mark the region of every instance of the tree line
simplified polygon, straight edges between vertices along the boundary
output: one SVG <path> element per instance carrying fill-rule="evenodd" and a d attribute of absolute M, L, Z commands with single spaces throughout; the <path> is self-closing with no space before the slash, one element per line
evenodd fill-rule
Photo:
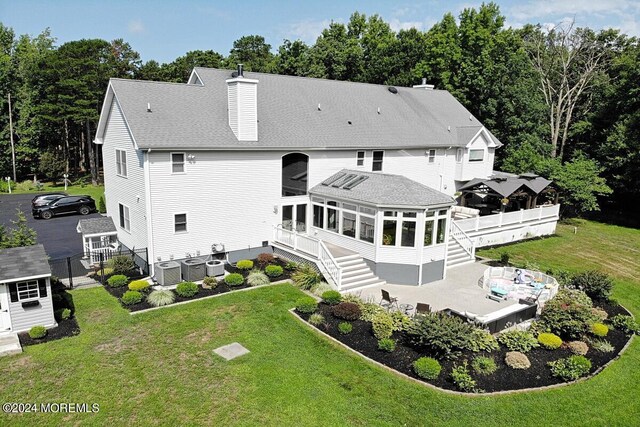
<path fill-rule="evenodd" d="M 631 209 L 640 195 L 640 48 L 637 39 L 611 29 L 596 31 L 566 23 L 550 30 L 534 24 L 519 29 L 505 28 L 505 18 L 495 3 L 464 9 L 457 18 L 449 13 L 427 30 L 410 29 L 395 31 L 378 15 L 367 16 L 356 11 L 345 24 L 332 21 L 311 46 L 299 40 L 284 40 L 275 53 L 262 36 L 249 34 L 235 41 L 227 56 L 212 50 L 191 51 L 169 63 L 142 62 L 138 53 L 122 38 L 109 42 L 99 39 L 71 41 L 58 46 L 48 30 L 37 36 L 22 35 L 17 38 L 12 29 L 0 24 L 0 151 L 0 175 L 10 176 L 8 92 L 13 98 L 12 109 L 19 178 L 39 172 L 53 178 L 65 170 L 75 176 L 90 172 L 94 181 L 98 181 L 97 152 L 91 144 L 108 80 L 112 77 L 177 82 L 185 82 L 194 66 L 234 69 L 238 62 L 251 71 L 403 86 L 417 84 L 424 78 L 438 89 L 447 89 L 505 144 L 497 153 L 496 169 L 517 173 L 532 171 L 555 180 L 563 191 L 565 203 L 579 212 L 594 210 L 604 201 Z"/>

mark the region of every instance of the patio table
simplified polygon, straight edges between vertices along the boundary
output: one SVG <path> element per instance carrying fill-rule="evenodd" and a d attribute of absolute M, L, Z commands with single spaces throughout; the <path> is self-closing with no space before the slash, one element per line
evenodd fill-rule
<path fill-rule="evenodd" d="M 406 304 L 406 303 L 404 304 L 400 304 L 399 307 L 402 312 L 407 315 L 409 315 L 412 310 L 414 310 L 414 306 L 410 304 Z"/>

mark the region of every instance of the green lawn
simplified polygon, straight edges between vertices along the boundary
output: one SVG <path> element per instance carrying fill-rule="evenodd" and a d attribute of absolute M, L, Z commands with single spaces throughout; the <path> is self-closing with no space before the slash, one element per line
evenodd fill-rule
<path fill-rule="evenodd" d="M 90 184 L 85 185 L 69 185 L 66 190 L 67 194 L 74 195 L 89 195 L 97 202 L 100 197 L 104 195 L 104 186 L 102 185 L 94 186 Z M 36 193 L 43 192 L 64 192 L 65 190 L 64 185 L 55 185 L 55 186 L 50 183 L 45 183 L 42 190 L 24 192 L 26 191 L 13 191 L 14 194 Z"/>
<path fill-rule="evenodd" d="M 101 410 L 96 414 L 0 414 L 0 425 L 59 425 L 63 424 L 116 425 L 456 425 L 464 426 L 495 425 L 539 426 L 554 425 L 635 425 L 640 419 L 640 405 L 637 398 L 640 387 L 640 340 L 636 340 L 620 360 L 592 379 L 575 385 L 552 390 L 497 396 L 457 396 L 434 390 L 406 380 L 368 363 L 314 333 L 291 316 L 287 311 L 303 293 L 289 285 L 276 285 L 132 316 L 101 288 L 72 291 L 82 332 L 79 336 L 28 348 L 21 355 L 4 358 L 0 397 L 3 402 L 98 402 Z M 631 247 L 637 248 L 640 237 L 636 230 L 621 229 L 586 222 L 575 236 L 567 236 L 565 226 L 559 229 L 560 237 L 514 245 L 509 250 L 514 256 L 520 251 L 541 265 L 580 269 L 579 251 L 596 227 L 607 232 L 599 241 L 605 256 L 621 258 Z M 615 293 L 622 302 L 640 314 L 637 297 L 638 281 L 631 276 L 627 279 L 617 277 L 621 286 Z M 231 362 L 225 362 L 212 354 L 212 349 L 238 340 L 252 352 Z M 608 235 L 624 234 L 629 247 L 602 246 Z M 568 239 L 573 242 L 562 250 Z"/>

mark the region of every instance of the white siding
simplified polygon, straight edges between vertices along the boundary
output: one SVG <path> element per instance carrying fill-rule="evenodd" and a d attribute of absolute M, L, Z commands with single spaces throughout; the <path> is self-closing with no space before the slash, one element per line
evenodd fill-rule
<path fill-rule="evenodd" d="M 111 107 L 104 138 L 104 143 L 102 147 L 107 214 L 112 217 L 117 229 L 120 242 L 129 248 L 143 248 L 148 246 L 147 237 L 144 172 L 143 165 L 143 153 L 135 149 L 133 140 L 128 130 L 119 106 L 114 98 Z M 127 158 L 127 178 L 116 175 L 115 149 L 125 150 Z M 130 232 L 123 230 L 119 223 L 119 202 L 130 208 Z"/>
<path fill-rule="evenodd" d="M 467 181 L 476 178 L 488 178 L 491 174 L 493 170 L 493 164 L 494 160 L 495 148 L 491 147 L 490 148 L 485 137 L 481 132 L 465 150 L 462 163 L 458 164 L 456 168 L 455 179 L 459 181 Z M 479 149 L 484 150 L 484 156 L 483 161 L 469 161 L 469 151 Z"/>
<path fill-rule="evenodd" d="M 21 302 L 12 302 L 9 298 L 9 310 L 11 318 L 12 328 L 12 332 L 20 332 L 29 330 L 31 327 L 39 325 L 44 326 L 48 328 L 57 326 L 53 312 L 53 307 L 51 293 L 50 279 L 46 278 L 47 297 L 39 298 L 40 306 L 35 307 L 23 308 Z"/>
<path fill-rule="evenodd" d="M 229 125 L 239 141 L 258 141 L 257 108 L 257 81 L 250 79 L 242 79 L 238 78 L 228 82 Z"/>
<path fill-rule="evenodd" d="M 355 239 L 332 232 L 312 227 L 311 230 L 313 235 L 324 241 L 334 244 L 359 253 L 362 257 L 372 261 L 376 261 L 375 255 L 376 255 L 375 245 Z"/>

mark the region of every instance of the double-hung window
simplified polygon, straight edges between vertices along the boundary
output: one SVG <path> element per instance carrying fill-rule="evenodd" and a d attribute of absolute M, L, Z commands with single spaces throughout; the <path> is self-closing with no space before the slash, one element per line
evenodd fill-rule
<path fill-rule="evenodd" d="M 115 149 L 116 165 L 116 175 L 127 178 L 127 165 L 126 150 Z"/>
<path fill-rule="evenodd" d="M 383 163 L 384 152 L 382 151 L 373 151 L 372 170 L 373 171 L 382 171 Z"/>
<path fill-rule="evenodd" d="M 187 230 L 187 215 L 186 213 L 183 213 L 179 214 L 175 214 L 174 217 L 174 229 L 175 233 L 179 233 L 186 232 Z"/>
<path fill-rule="evenodd" d="M 171 153 L 171 161 L 172 173 L 184 173 L 185 171 L 185 153 Z"/>
<path fill-rule="evenodd" d="M 469 161 L 472 162 L 479 162 L 483 161 L 484 157 L 484 150 L 482 149 L 473 149 L 469 151 Z"/>
<path fill-rule="evenodd" d="M 121 204 L 119 204 L 119 223 L 121 228 L 128 232 L 130 231 L 130 211 L 128 206 Z"/>
<path fill-rule="evenodd" d="M 365 151 L 358 151 L 357 154 L 357 166 L 364 166 L 365 155 Z"/>
<path fill-rule="evenodd" d="M 436 155 L 436 151 L 435 149 L 432 149 L 428 150 L 428 163 L 434 163 L 435 161 Z"/>
<path fill-rule="evenodd" d="M 32 281 L 21 282 L 17 283 L 16 287 L 17 289 L 18 301 L 24 301 L 38 299 L 40 296 L 39 289 L 39 285 L 37 280 L 30 280 Z"/>

